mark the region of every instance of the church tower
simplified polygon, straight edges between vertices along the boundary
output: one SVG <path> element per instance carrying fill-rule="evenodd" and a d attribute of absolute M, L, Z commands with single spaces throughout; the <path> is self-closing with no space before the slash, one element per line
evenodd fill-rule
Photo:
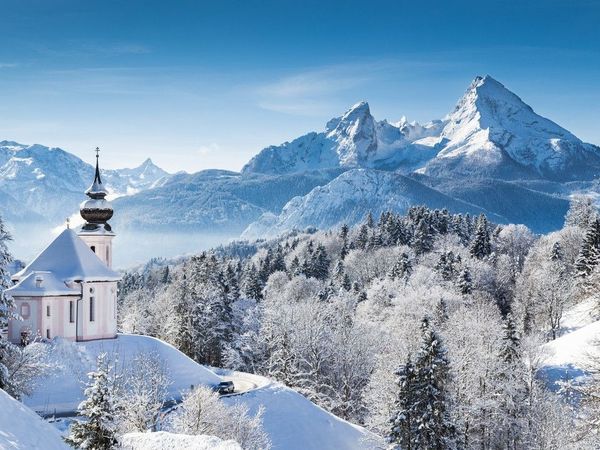
<path fill-rule="evenodd" d="M 80 215 L 86 221 L 78 233 L 79 237 L 83 240 L 98 257 L 102 261 L 110 268 L 112 268 L 112 241 L 115 235 L 112 231 L 112 229 L 108 222 L 113 215 L 113 210 L 111 204 L 105 199 L 107 192 L 102 182 L 99 167 L 99 148 L 96 148 L 96 165 L 94 181 L 85 193 L 89 198 L 80 205 Z"/>

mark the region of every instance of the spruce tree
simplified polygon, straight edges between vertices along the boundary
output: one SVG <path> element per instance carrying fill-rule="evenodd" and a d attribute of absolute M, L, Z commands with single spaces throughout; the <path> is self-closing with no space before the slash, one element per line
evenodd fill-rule
<path fill-rule="evenodd" d="M 248 297 L 255 300 L 262 300 L 262 292 L 263 284 L 262 284 L 257 270 L 255 264 L 249 264 L 246 269 L 244 276 L 244 294 Z"/>
<path fill-rule="evenodd" d="M 470 251 L 471 255 L 479 259 L 481 259 L 491 254 L 492 251 L 490 233 L 488 222 L 485 215 L 481 214 L 477 219 L 475 235 L 471 244 Z"/>
<path fill-rule="evenodd" d="M 576 263 L 577 276 L 583 278 L 587 277 L 598 263 L 600 260 L 600 219 L 597 218 L 592 220 L 586 232 Z"/>
<path fill-rule="evenodd" d="M 408 278 L 412 272 L 412 263 L 408 254 L 403 252 L 398 259 L 394 264 L 390 270 L 388 276 L 393 279 L 399 279 Z"/>
<path fill-rule="evenodd" d="M 360 227 L 359 232 L 356 241 L 356 247 L 360 249 L 365 249 L 368 243 L 369 237 L 369 233 L 368 231 L 369 229 L 366 224 L 364 224 Z"/>
<path fill-rule="evenodd" d="M 503 332 L 501 356 L 504 361 L 508 363 L 515 363 L 520 357 L 520 339 L 517 332 L 517 328 L 512 314 L 509 313 L 503 323 Z"/>
<path fill-rule="evenodd" d="M 466 295 L 471 294 L 473 286 L 472 284 L 472 280 L 469 268 L 465 267 L 461 273 L 458 280 L 458 287 L 461 294 Z"/>
<path fill-rule="evenodd" d="M 449 419 L 448 407 L 449 401 L 447 391 L 450 365 L 441 339 L 431 326 L 428 319 L 424 318 L 421 325 L 422 339 L 421 347 L 415 360 L 416 380 L 417 388 L 415 409 L 417 428 L 415 439 L 420 449 L 443 450 L 454 447 L 454 428 Z"/>
<path fill-rule="evenodd" d="M 416 255 L 421 255 L 428 252 L 432 250 L 433 246 L 433 234 L 430 226 L 426 218 L 422 218 L 418 223 L 414 236 L 412 244 L 413 249 Z"/>
<path fill-rule="evenodd" d="M 98 354 L 96 370 L 87 374 L 90 380 L 84 392 L 86 399 L 78 407 L 79 416 L 83 416 L 85 420 L 77 420 L 72 424 L 69 436 L 64 440 L 70 445 L 76 448 L 81 448 L 99 450 L 108 450 L 114 448 L 118 443 L 117 439 L 115 418 L 116 410 L 114 398 L 115 381 L 112 372 L 112 368 L 106 360 L 106 353 Z"/>
<path fill-rule="evenodd" d="M 417 375 L 415 367 L 411 360 L 411 356 L 409 355 L 405 364 L 398 369 L 395 373 L 398 377 L 396 382 L 399 386 L 399 390 L 395 405 L 395 411 L 391 419 L 391 431 L 387 437 L 390 444 L 390 448 L 394 450 L 410 450 L 417 448 L 418 442 L 415 440 L 418 434 L 417 419 L 417 411 L 416 407 L 418 403 L 417 390 Z"/>

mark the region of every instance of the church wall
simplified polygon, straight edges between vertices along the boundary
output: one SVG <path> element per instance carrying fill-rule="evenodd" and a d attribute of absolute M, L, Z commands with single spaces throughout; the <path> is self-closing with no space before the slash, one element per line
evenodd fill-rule
<path fill-rule="evenodd" d="M 21 343 L 21 331 L 28 329 L 32 338 L 39 336 L 43 338 L 47 338 L 47 330 L 50 330 L 50 338 L 60 336 L 70 340 L 75 340 L 75 323 L 70 323 L 69 319 L 69 302 L 73 301 L 76 308 L 77 296 L 60 296 L 58 297 L 14 297 L 17 313 L 23 316 L 23 321 L 15 320 L 9 321 L 9 340 L 14 343 Z M 29 311 L 29 314 L 22 315 L 25 311 Z M 50 307 L 50 317 L 47 308 Z"/>
<path fill-rule="evenodd" d="M 87 340 L 109 338 L 113 338 L 117 335 L 116 300 L 116 296 L 117 282 L 90 282 L 84 284 L 84 295 L 80 307 L 80 313 L 82 316 L 80 335 L 83 340 Z M 90 314 L 92 298 L 94 305 L 94 320 L 90 321 Z"/>
<path fill-rule="evenodd" d="M 78 233 L 79 237 L 91 248 L 94 247 L 93 249 L 98 258 L 106 264 L 110 268 L 112 268 L 112 240 L 114 236 L 109 234 Z"/>

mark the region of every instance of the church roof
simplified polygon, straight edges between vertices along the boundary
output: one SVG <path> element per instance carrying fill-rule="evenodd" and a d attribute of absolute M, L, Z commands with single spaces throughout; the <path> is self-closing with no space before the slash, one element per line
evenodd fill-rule
<path fill-rule="evenodd" d="M 26 296 L 30 297 L 53 296 L 76 296 L 81 295 L 81 290 L 77 288 L 69 288 L 65 282 L 56 278 L 52 272 L 46 271 L 33 271 L 26 276 L 14 286 L 4 291 L 8 296 Z"/>
<path fill-rule="evenodd" d="M 77 235 L 72 229 L 66 229 L 57 236 L 37 257 L 22 270 L 13 276 L 13 280 L 20 280 L 34 272 L 46 271 L 51 272 L 55 278 L 61 281 L 83 281 L 87 282 L 100 281 L 117 281 L 121 279 L 120 275 L 106 266 L 97 256 Z"/>

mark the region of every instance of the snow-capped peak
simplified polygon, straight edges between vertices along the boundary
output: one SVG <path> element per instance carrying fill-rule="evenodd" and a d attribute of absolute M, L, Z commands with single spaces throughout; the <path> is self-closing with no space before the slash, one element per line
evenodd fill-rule
<path fill-rule="evenodd" d="M 363 101 L 354 105 L 348 110 L 340 118 L 331 120 L 328 124 L 328 130 L 327 137 L 333 140 L 337 143 L 337 152 L 339 156 L 340 165 L 345 166 L 358 166 L 363 164 L 374 156 L 377 150 L 377 137 L 375 127 L 375 122 L 370 112 L 369 106 L 367 102 Z"/>
<path fill-rule="evenodd" d="M 473 174 L 482 173 L 499 176 L 522 176 L 524 170 L 553 178 L 562 178 L 568 175 L 566 169 L 589 166 L 590 161 L 597 167 L 600 161 L 597 147 L 583 143 L 575 136 L 555 123 L 535 113 L 529 105 L 499 82 L 487 74 L 485 77 L 476 77 L 449 116 L 441 136 L 449 142 L 430 165 L 440 169 L 441 164 L 440 159 L 451 159 L 454 170 L 464 169 Z"/>

